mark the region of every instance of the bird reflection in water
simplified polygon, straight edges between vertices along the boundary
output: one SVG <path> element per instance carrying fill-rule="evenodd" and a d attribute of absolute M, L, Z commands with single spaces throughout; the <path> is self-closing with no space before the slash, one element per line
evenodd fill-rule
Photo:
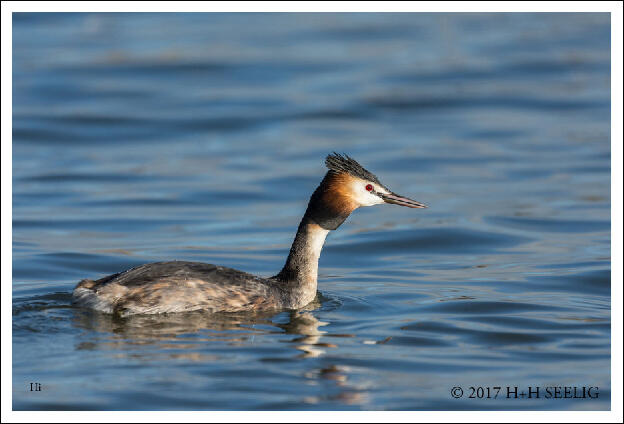
<path fill-rule="evenodd" d="M 152 350 L 144 357 L 148 360 L 151 355 L 162 357 L 163 349 L 175 349 L 179 352 L 175 355 L 167 353 L 173 357 L 215 360 L 212 356 L 204 357 L 200 355 L 180 355 L 179 350 L 196 351 L 201 348 L 205 348 L 207 342 L 222 342 L 238 346 L 252 345 L 258 335 L 281 333 L 292 334 L 298 336 L 291 340 L 295 348 L 303 352 L 299 357 L 303 358 L 319 356 L 325 352 L 322 348 L 333 348 L 335 344 L 321 342 L 320 339 L 325 332 L 318 329 L 328 324 L 318 320 L 311 312 L 322 305 L 317 299 L 301 310 L 287 312 L 287 323 L 276 323 L 271 320 L 276 317 L 275 312 L 262 312 L 231 314 L 212 314 L 200 312 L 150 315 L 136 315 L 123 318 L 105 314 L 75 310 L 73 322 L 76 327 L 99 333 L 94 339 L 79 344 L 76 349 L 131 351 L 135 355 L 139 354 L 134 347 L 157 345 L 158 351 Z"/>
<path fill-rule="evenodd" d="M 325 331 L 319 330 L 319 327 L 327 325 L 329 323 L 318 320 L 310 311 L 291 311 L 289 317 L 289 322 L 285 324 L 276 324 L 288 334 L 294 334 L 299 336 L 290 341 L 295 344 L 295 348 L 303 352 L 297 357 L 304 358 L 317 357 L 326 352 L 322 347 L 329 348 L 333 348 L 338 347 L 334 344 L 321 342 L 320 340 Z"/>
<path fill-rule="evenodd" d="M 330 337 L 335 340 L 346 337 L 355 337 L 351 334 L 329 334 L 321 328 L 329 324 L 314 317 L 314 311 L 322 305 L 318 299 L 304 308 L 283 313 L 278 316 L 274 313 L 209 314 L 200 312 L 151 315 L 138 315 L 122 318 L 110 315 L 75 309 L 73 325 L 96 336 L 77 345 L 77 350 L 97 350 L 114 352 L 114 356 L 144 361 L 165 360 L 175 360 L 197 362 L 213 362 L 225 359 L 219 354 L 212 354 L 206 347 L 206 343 L 226 343 L 231 346 L 245 346 L 253 348 L 254 344 L 259 343 L 258 336 L 283 333 L 295 336 L 286 342 L 301 353 L 293 356 L 298 359 L 317 358 L 326 353 L 327 349 L 338 348 L 337 344 L 322 340 Z M 307 384 L 322 385 L 331 382 L 331 386 L 323 388 L 323 395 L 304 397 L 303 402 L 313 404 L 326 400 L 352 405 L 367 402 L 365 387 L 357 387 L 348 383 L 350 367 L 336 364 L 324 365 L 320 368 L 313 368 L 303 374 Z M 288 317 L 286 322 L 273 322 L 278 320 Z M 319 365 L 316 361 L 310 365 Z"/>

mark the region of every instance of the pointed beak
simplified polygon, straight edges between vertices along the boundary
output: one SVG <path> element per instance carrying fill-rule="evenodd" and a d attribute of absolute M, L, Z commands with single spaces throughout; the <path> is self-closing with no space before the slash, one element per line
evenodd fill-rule
<path fill-rule="evenodd" d="M 380 192 L 379 195 L 386 203 L 395 204 L 412 208 L 426 208 L 426 205 L 408 198 L 400 196 L 394 193 L 385 194 Z"/>

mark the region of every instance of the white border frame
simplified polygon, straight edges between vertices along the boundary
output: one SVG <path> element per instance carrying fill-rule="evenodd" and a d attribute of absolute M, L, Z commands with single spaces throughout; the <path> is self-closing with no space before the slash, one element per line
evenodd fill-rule
<path fill-rule="evenodd" d="M 622 3 L 618 1 L 536 2 L 395 2 L 326 2 L 248 2 L 142 2 L 28 2 L 6 1 L 1 3 L 1 50 L 2 64 L 1 87 L 1 241 L 2 321 L 1 325 L 2 381 L 1 416 L 2 422 L 283 422 L 310 422 L 327 421 L 356 422 L 411 422 L 415 420 L 435 422 L 517 422 L 538 421 L 561 422 L 622 422 L 622 206 L 622 77 Z M 611 411 L 521 411 L 469 411 L 381 412 L 373 411 L 351 412 L 278 412 L 234 412 L 212 411 L 190 412 L 175 411 L 155 412 L 93 411 L 12 411 L 12 332 L 12 286 L 12 202 L 12 20 L 11 13 L 20 11 L 59 12 L 63 11 L 108 12 L 175 12 L 364 12 L 611 12 L 611 236 L 612 280 L 611 307 L 612 324 L 611 347 Z"/>

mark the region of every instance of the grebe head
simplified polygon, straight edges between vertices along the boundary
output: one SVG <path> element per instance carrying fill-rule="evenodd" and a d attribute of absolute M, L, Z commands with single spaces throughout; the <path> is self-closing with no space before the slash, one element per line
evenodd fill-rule
<path fill-rule="evenodd" d="M 383 185 L 376 176 L 364 168 L 356 161 L 347 155 L 333 153 L 326 157 L 325 164 L 329 170 L 321 183 L 311 197 L 306 216 L 323 228 L 329 230 L 334 230 L 358 207 L 375 205 L 387 203 L 414 208 L 426 208 L 424 204 L 396 194 Z"/>
<path fill-rule="evenodd" d="M 338 201 L 348 202 L 350 201 L 354 202 L 359 206 L 371 206 L 386 203 L 395 204 L 412 208 L 426 208 L 426 205 L 408 198 L 396 194 L 383 185 L 376 176 L 364 168 L 352 158 L 347 155 L 334 154 L 328 155 L 325 162 L 329 170 L 329 174 L 335 174 L 329 186 L 335 186 L 335 191 L 339 193 Z"/>

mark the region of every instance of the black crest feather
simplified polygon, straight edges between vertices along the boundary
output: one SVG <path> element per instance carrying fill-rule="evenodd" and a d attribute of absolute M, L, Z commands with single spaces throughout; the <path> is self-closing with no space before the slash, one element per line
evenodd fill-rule
<path fill-rule="evenodd" d="M 364 180 L 373 182 L 383 187 L 385 187 L 377 178 L 376 176 L 367 170 L 352 158 L 345 154 L 344 155 L 334 152 L 325 158 L 325 164 L 330 171 L 341 173 L 346 173 L 358 178 L 360 178 Z"/>

